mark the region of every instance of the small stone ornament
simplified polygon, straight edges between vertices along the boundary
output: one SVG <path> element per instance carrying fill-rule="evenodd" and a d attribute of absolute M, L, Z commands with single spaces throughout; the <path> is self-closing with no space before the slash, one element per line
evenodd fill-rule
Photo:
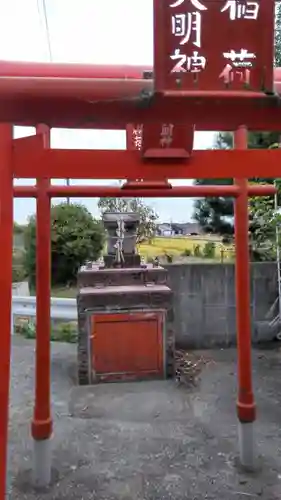
<path fill-rule="evenodd" d="M 156 256 L 153 262 L 153 267 L 159 267 L 159 258 L 157 257 Z"/>
<path fill-rule="evenodd" d="M 148 267 L 146 265 L 145 257 L 143 256 L 141 256 L 141 260 L 140 264 L 142 268 Z"/>
<path fill-rule="evenodd" d="M 104 257 L 102 255 L 98 260 L 98 266 L 100 269 L 105 267 Z"/>

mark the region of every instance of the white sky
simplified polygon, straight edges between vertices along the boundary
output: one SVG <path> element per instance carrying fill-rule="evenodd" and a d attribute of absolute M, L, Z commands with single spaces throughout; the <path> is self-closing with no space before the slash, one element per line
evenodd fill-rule
<path fill-rule="evenodd" d="M 53 61 L 101 64 L 146 64 L 151 65 L 153 61 L 152 0 L 46 0 Z M 41 0 L 3 0 L 0 4 L 0 60 L 50 61 Z M 95 131 L 55 129 L 52 133 L 52 146 L 58 148 L 113 149 L 125 149 L 125 131 Z M 189 199 L 155 199 L 147 201 L 157 210 L 161 221 L 186 221 L 191 219 L 193 201 Z M 28 216 L 35 211 L 35 201 L 27 199 L 16 199 L 15 204 L 15 220 L 20 223 L 26 222 Z M 195 135 L 195 148 L 200 149 L 210 148 L 213 142 L 214 134 L 210 132 L 202 132 Z M 97 200 L 93 199 L 77 200 L 84 203 L 94 215 L 98 215 Z M 15 137 L 33 134 L 33 130 L 16 126 Z M 81 184 L 92 182 L 74 180 L 70 183 Z M 31 182 L 18 180 L 17 184 L 29 184 Z M 176 184 L 189 184 L 189 181 L 180 181 Z"/>

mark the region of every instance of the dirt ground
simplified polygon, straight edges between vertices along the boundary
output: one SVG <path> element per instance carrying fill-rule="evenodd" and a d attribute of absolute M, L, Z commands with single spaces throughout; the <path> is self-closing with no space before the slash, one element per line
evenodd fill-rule
<path fill-rule="evenodd" d="M 241 472 L 237 461 L 237 426 L 235 410 L 236 388 L 235 350 L 208 351 L 207 356 L 210 361 L 204 368 L 199 385 L 194 388 L 178 386 L 172 381 L 101 385 L 93 387 L 76 387 L 75 382 L 75 362 L 76 346 L 64 344 L 53 344 L 52 365 L 52 390 L 54 423 L 53 454 L 53 482 L 48 491 L 34 491 L 31 486 L 32 443 L 30 437 L 30 424 L 33 402 L 33 380 L 34 342 L 14 337 L 13 344 L 10 417 L 10 435 L 8 493 L 8 499 L 53 500 L 180 500 L 234 500 L 257 499 L 276 500 L 281 498 L 281 352 L 276 348 L 272 350 L 257 350 L 253 352 L 255 391 L 258 407 L 258 418 L 255 429 L 259 456 L 257 472 L 249 474 Z"/>

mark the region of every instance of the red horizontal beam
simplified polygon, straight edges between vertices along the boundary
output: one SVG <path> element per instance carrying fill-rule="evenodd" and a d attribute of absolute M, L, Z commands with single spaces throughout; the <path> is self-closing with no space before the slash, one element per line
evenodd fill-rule
<path fill-rule="evenodd" d="M 83 79 L 83 80 L 72 78 L 73 79 L 35 78 L 31 78 L 27 84 L 25 78 L 20 78 L 0 77 L 0 95 L 1 99 L 8 98 L 18 99 L 19 94 L 21 98 L 28 97 L 35 101 L 40 98 L 46 101 L 50 98 L 58 99 L 65 98 L 92 100 L 123 99 L 135 98 L 144 91 L 152 91 L 153 87 L 153 80 L 133 79 L 129 80 L 115 79 Z"/>
<path fill-rule="evenodd" d="M 56 99 L 63 97 L 71 97 L 78 100 L 82 98 L 95 100 L 102 99 L 128 98 L 133 96 L 137 96 L 141 91 L 153 89 L 153 80 L 144 79 L 144 67 L 122 65 L 124 66 L 87 65 L 20 62 L 0 61 L 0 97 L 7 97 L 18 98 L 20 93 L 21 98 L 25 96 L 37 99 L 40 97 L 46 99 L 52 97 Z"/>
<path fill-rule="evenodd" d="M 72 95 L 76 98 L 83 88 L 85 81 L 90 80 L 95 89 L 95 81 L 104 80 L 123 80 L 123 82 L 130 80 L 143 80 L 150 81 L 153 86 L 153 66 L 115 65 L 94 65 L 59 63 L 48 63 L 9 61 L 0 61 L 0 94 L 3 92 L 13 94 L 15 90 L 30 94 L 32 97 L 37 90 L 34 83 L 36 80 L 36 86 L 40 88 L 39 93 L 46 96 L 51 94 L 55 97 L 59 96 L 62 83 L 67 88 L 71 81 L 76 83 L 71 88 L 78 93 Z M 274 87 L 276 92 L 281 92 L 281 68 L 274 68 Z M 230 85 L 229 91 L 232 92 Z M 112 98 L 109 94 L 108 98 Z M 56 95 L 56 88 L 58 92 Z"/>
<path fill-rule="evenodd" d="M 183 179 L 208 178 L 212 179 L 221 178 L 241 178 L 268 177 L 276 178 L 280 177 L 281 149 L 271 150 L 206 150 L 194 151 L 190 159 L 177 162 L 162 161 L 148 162 L 143 161 L 138 151 L 110 151 L 88 150 L 58 150 L 54 149 L 38 151 L 29 149 L 17 148 L 16 140 L 14 144 L 13 169 L 14 178 L 42 178 L 105 179 L 143 179 L 148 180 Z"/>
<path fill-rule="evenodd" d="M 84 64 L 62 63 L 51 63 L 23 61 L 0 61 L 0 77 L 25 78 L 30 78 L 34 77 L 46 79 L 46 78 L 59 79 L 98 79 L 102 78 L 121 79 L 138 79 L 143 78 L 144 71 L 152 71 L 152 67 L 147 67 L 140 65 L 96 65 Z"/>
<path fill-rule="evenodd" d="M 274 97 L 266 97 L 262 99 L 254 99 L 236 98 L 233 103 L 233 99 L 191 98 L 165 98 L 159 95 L 147 101 L 140 98 L 126 100 L 122 99 L 114 99 L 110 101 L 105 101 L 89 99 L 66 98 L 56 99 L 35 99 L 23 97 L 9 98 L 0 96 L 0 122 L 11 123 L 17 125 L 34 126 L 39 123 L 46 122 L 51 127 L 109 129 L 125 129 L 128 123 L 150 123 L 156 120 L 166 123 L 185 123 L 187 127 L 196 126 L 197 131 L 207 130 L 211 131 L 226 130 L 232 131 L 238 128 L 242 123 L 246 123 L 249 130 L 261 131 L 268 130 L 281 131 L 281 109 L 278 105 L 278 99 Z"/>
<path fill-rule="evenodd" d="M 49 197 L 131 197 L 150 197 L 154 198 L 159 197 L 192 197 L 196 198 L 201 197 L 214 197 L 218 196 L 231 197 L 236 197 L 239 193 L 239 189 L 236 185 L 228 186 L 202 186 L 192 185 L 194 186 L 170 187 L 166 188 L 162 187 L 149 188 L 143 187 L 124 188 L 107 186 L 51 186 L 48 190 Z M 248 185 L 248 196 L 265 196 L 275 194 L 276 190 L 273 186 L 268 185 L 260 186 L 254 186 Z M 14 197 L 37 197 L 37 190 L 36 186 L 14 186 Z"/>
<path fill-rule="evenodd" d="M 62 63 L 55 63 L 11 61 L 0 61 L 0 77 L 23 77 L 28 78 L 32 77 L 49 78 L 84 78 L 97 79 L 101 78 L 134 79 L 139 79 L 144 77 L 144 73 L 153 73 L 153 67 L 148 65 L 96 65 L 84 64 Z M 281 66 L 274 69 L 274 85 L 277 92 L 281 91 Z"/>
<path fill-rule="evenodd" d="M 252 98 L 257 99 L 263 99 L 265 95 L 262 91 L 254 91 L 232 90 L 213 90 L 209 91 L 207 90 L 203 91 L 197 90 L 186 90 L 182 91 L 178 90 L 172 90 L 163 92 L 164 97 L 173 98 L 184 98 L 189 99 L 194 98 L 202 98 L 226 100 L 230 98 L 235 99 L 247 99 Z"/>
<path fill-rule="evenodd" d="M 136 197 L 163 198 L 168 197 L 172 198 L 183 197 L 213 197 L 217 196 L 234 197 L 239 195 L 239 189 L 235 186 L 184 186 L 180 187 L 147 189 L 140 186 L 139 189 L 133 188 L 129 188 L 123 189 L 119 187 L 93 186 L 52 186 L 48 191 L 52 197 L 120 197 L 129 198 Z"/>
<path fill-rule="evenodd" d="M 230 92 L 211 94 L 190 93 L 178 96 L 172 95 L 154 97 L 148 106 L 139 106 L 137 101 L 149 91 L 152 91 L 153 80 L 144 78 L 145 71 L 151 72 L 152 68 L 133 66 L 101 66 L 35 63 L 0 62 L 0 121 L 24 125 L 35 125 L 46 121 L 51 127 L 99 128 L 125 128 L 127 123 L 146 122 L 157 120 L 174 123 L 183 123 L 188 117 L 188 125 L 196 124 L 196 130 L 233 130 L 243 123 L 247 124 L 248 130 L 281 130 L 281 110 L 278 106 L 278 98 L 260 98 L 257 94 L 245 93 L 246 99 L 241 94 Z M 281 92 L 281 68 L 275 68 L 275 87 L 277 92 Z"/>
<path fill-rule="evenodd" d="M 37 190 L 36 186 L 14 186 L 14 197 L 21 198 L 32 198 L 37 197 Z"/>

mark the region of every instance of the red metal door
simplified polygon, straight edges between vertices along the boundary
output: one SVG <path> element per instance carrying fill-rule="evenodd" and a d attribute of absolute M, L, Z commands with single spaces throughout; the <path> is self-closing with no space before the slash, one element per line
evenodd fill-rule
<path fill-rule="evenodd" d="M 109 314 L 98 314 L 93 317 L 92 356 L 92 367 L 97 376 L 102 375 L 108 375 L 108 378 L 115 378 L 114 375 L 121 375 L 123 379 L 127 376 L 135 378 L 141 378 L 149 376 L 163 376 L 163 350 L 162 313 L 142 312 L 141 313 Z"/>

